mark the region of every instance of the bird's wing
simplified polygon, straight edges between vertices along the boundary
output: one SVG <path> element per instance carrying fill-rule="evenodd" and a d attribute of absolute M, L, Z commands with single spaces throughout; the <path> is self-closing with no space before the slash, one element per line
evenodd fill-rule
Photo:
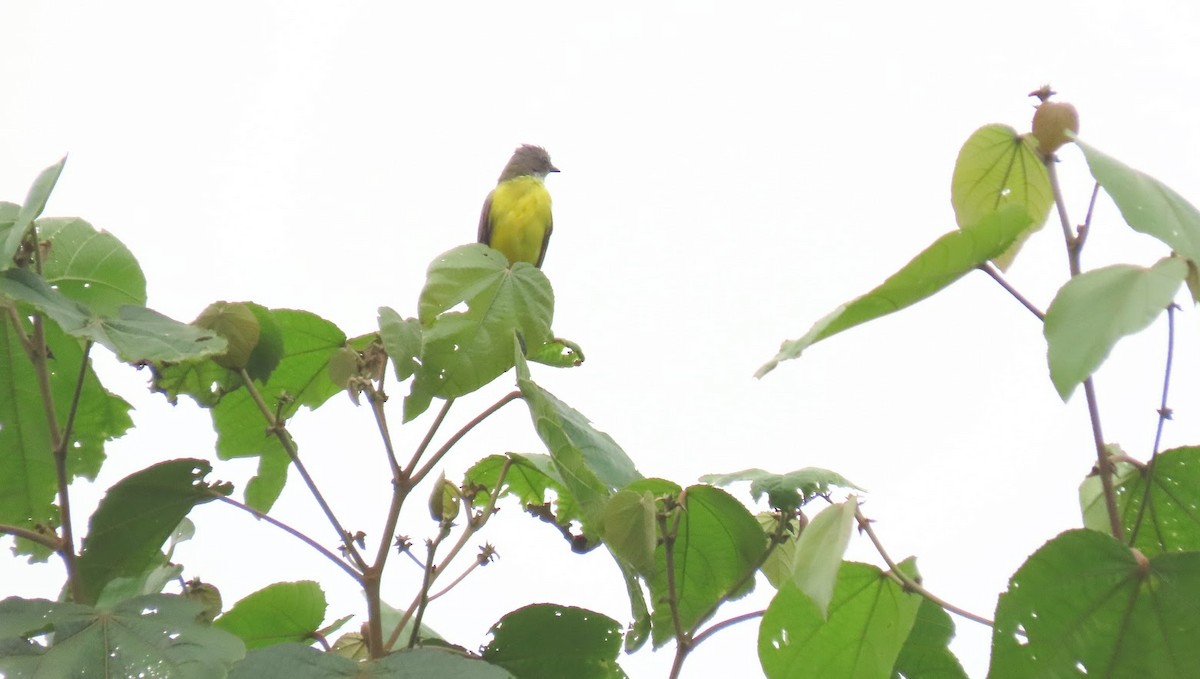
<path fill-rule="evenodd" d="M 477 242 L 490 245 L 491 232 L 490 213 L 494 191 L 489 193 L 483 205 L 482 211 L 478 228 L 478 237 Z"/>
<path fill-rule="evenodd" d="M 541 267 L 547 251 L 548 245 L 553 229 L 553 218 L 551 216 L 544 235 L 541 246 L 541 250 L 538 257 L 536 265 L 537 269 Z"/>

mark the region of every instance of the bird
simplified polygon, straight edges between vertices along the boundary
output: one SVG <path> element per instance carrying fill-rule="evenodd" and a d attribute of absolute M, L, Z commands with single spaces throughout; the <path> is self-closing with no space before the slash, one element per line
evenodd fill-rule
<path fill-rule="evenodd" d="M 560 171 L 552 163 L 546 150 L 542 147 L 526 144 L 517 148 L 499 176 L 497 186 L 489 194 L 484 202 L 478 229 L 478 242 L 486 244 L 502 253 L 509 261 L 510 267 L 519 262 L 526 262 L 540 268 L 544 260 L 553 225 L 550 196 L 544 184 L 546 175 Z"/>

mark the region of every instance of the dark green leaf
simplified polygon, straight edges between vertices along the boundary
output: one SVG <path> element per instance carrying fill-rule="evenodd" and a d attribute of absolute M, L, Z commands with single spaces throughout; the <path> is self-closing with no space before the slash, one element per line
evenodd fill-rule
<path fill-rule="evenodd" d="M 1153 467 L 1139 468 L 1126 463 L 1119 464 L 1115 484 L 1119 513 L 1127 537 L 1132 535 L 1141 518 L 1133 545 L 1150 557 L 1165 552 L 1200 551 L 1200 509 L 1197 505 L 1196 494 L 1200 486 L 1200 447 L 1184 447 L 1161 452 L 1153 462 Z M 1103 532 L 1110 529 L 1099 476 L 1089 476 L 1080 489 L 1085 526 Z M 1146 492 L 1148 480 L 1150 492 L 1147 500 Z"/>
<path fill-rule="evenodd" d="M 896 661 L 892 679 L 969 679 L 961 665 L 948 646 L 955 633 L 955 627 L 950 617 L 941 607 L 926 599 L 922 599 L 914 624 Z"/>
<path fill-rule="evenodd" d="M 1169 256 L 1148 269 L 1131 265 L 1114 265 L 1090 271 L 1074 277 L 1061 288 L 1046 312 L 1044 326 L 1051 378 L 1061 398 L 1067 401 L 1076 386 L 1092 374 L 1105 360 L 1116 342 L 1149 326 L 1170 304 L 1187 274 L 1187 265 L 1182 259 Z"/>
<path fill-rule="evenodd" d="M 618 679 L 626 676 L 616 661 L 621 648 L 622 633 L 620 624 L 606 616 L 585 609 L 547 604 L 534 604 L 507 614 L 491 628 L 492 639 L 483 650 L 483 659 L 508 670 L 521 679 Z"/>
<path fill-rule="evenodd" d="M 761 377 L 775 368 L 780 361 L 799 357 L 808 346 L 850 328 L 886 315 L 921 301 L 953 283 L 972 270 L 1008 249 L 1033 222 L 1022 206 L 1009 205 L 984 217 L 977 224 L 944 235 L 874 290 L 840 307 L 820 320 L 801 338 L 784 342 L 776 356 L 757 370 L 756 376 Z"/>
<path fill-rule="evenodd" d="M 42 212 L 67 160 L 65 155 L 61 160 L 41 172 L 29 190 L 24 203 L 20 208 L 8 232 L 0 250 L 0 272 L 8 269 L 14 265 L 13 260 L 26 233 L 35 220 Z"/>
<path fill-rule="evenodd" d="M 95 677 L 99 668 L 103 668 L 103 677 L 128 677 L 151 676 L 167 679 L 210 679 L 224 677 L 230 668 L 245 652 L 241 641 L 226 632 L 195 621 L 202 608 L 199 604 L 177 596 L 151 595 L 122 602 L 111 608 L 97 609 L 79 605 L 11 598 L 0 602 L 0 649 L 20 637 L 47 631 L 54 631 L 54 644 L 47 649 L 38 645 L 26 645 L 27 655 L 0 653 L 0 675 L 15 677 Z"/>
<path fill-rule="evenodd" d="M 88 535 L 77 563 L 81 594 L 83 602 L 94 602 L 106 585 L 117 576 L 137 576 L 154 564 L 163 545 L 182 520 L 195 505 L 212 501 L 214 494 L 228 495 L 232 488 L 227 484 L 210 484 L 202 480 L 212 470 L 209 462 L 197 459 L 181 459 L 159 463 L 128 476 L 111 487 L 90 519 Z"/>
<path fill-rule="evenodd" d="M 310 641 L 323 622 L 327 606 L 324 593 L 316 582 L 308 581 L 274 583 L 238 601 L 232 608 L 214 621 L 213 625 L 239 637 L 248 650 L 284 643 Z"/>
<path fill-rule="evenodd" d="M 693 630 L 713 614 L 720 602 L 747 594 L 753 586 L 753 577 L 766 548 L 766 537 L 755 518 L 737 501 L 722 490 L 710 486 L 696 485 L 684 490 L 677 536 L 672 544 L 674 581 L 680 623 L 685 630 Z M 666 564 L 666 543 L 656 549 L 655 571 L 649 582 L 654 604 L 652 633 L 654 646 L 658 648 L 674 637 Z M 668 517 L 668 527 L 674 525 L 674 517 Z"/>
<path fill-rule="evenodd" d="M 1083 152 L 1095 179 L 1113 199 L 1128 224 L 1135 230 L 1155 237 L 1184 257 L 1200 264 L 1200 211 L 1172 189 L 1151 177 L 1127 166 L 1076 138 L 1075 143 Z"/>
<path fill-rule="evenodd" d="M 769 679 L 825 679 L 832 676 L 841 679 L 881 679 L 889 677 L 913 625 L 922 599 L 919 595 L 906 593 L 882 571 L 871 565 L 845 562 L 840 569 L 827 619 L 809 597 L 791 584 L 781 588 L 770 604 L 760 625 L 758 647 L 762 668 Z M 915 575 L 915 568 L 909 560 L 901 565 L 909 575 Z"/>
<path fill-rule="evenodd" d="M 50 218 L 37 221 L 39 239 L 49 245 L 41 272 L 47 281 L 66 296 L 85 305 L 95 313 L 107 316 L 115 315 L 124 305 L 146 306 L 146 281 L 138 262 L 124 244 L 108 232 L 96 229 L 84 220 L 77 218 Z"/>
<path fill-rule="evenodd" d="M 1047 679 L 1087 676 L 1156 679 L 1191 679 L 1200 663 L 1200 605 L 1200 552 L 1160 554 L 1148 560 L 1115 540 L 1095 531 L 1082 529 L 1064 532 L 1034 553 L 1013 576 L 1007 592 L 1001 595 L 997 608 L 989 678 L 996 679 L 1039 677 Z"/>

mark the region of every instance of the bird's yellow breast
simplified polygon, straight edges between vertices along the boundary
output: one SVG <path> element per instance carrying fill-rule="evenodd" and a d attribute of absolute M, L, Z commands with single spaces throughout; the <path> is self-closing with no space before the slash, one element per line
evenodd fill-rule
<path fill-rule="evenodd" d="M 511 264 L 521 260 L 536 265 L 552 223 L 551 198 L 542 181 L 536 177 L 524 176 L 501 182 L 492 193 L 489 220 L 491 227 L 490 246 L 503 253 Z"/>

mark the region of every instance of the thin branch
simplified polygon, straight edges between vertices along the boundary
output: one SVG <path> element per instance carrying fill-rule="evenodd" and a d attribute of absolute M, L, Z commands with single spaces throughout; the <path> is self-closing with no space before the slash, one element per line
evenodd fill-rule
<path fill-rule="evenodd" d="M 1081 273 L 1080 260 L 1081 249 L 1084 241 L 1073 234 L 1056 170 L 1056 159 L 1051 156 L 1046 159 L 1045 163 L 1063 233 L 1068 255 L 1070 274 L 1073 278 Z"/>
<path fill-rule="evenodd" d="M 428 592 L 435 577 L 435 569 L 434 562 L 436 550 L 441 543 L 450 533 L 448 524 L 443 524 L 437 538 L 429 543 L 428 550 L 422 585 L 418 595 L 418 605 L 413 618 L 412 629 L 407 647 L 411 649 L 415 647 L 419 639 L 421 622 L 429 602 Z"/>
<path fill-rule="evenodd" d="M 668 532 L 666 524 L 668 518 L 665 514 L 659 518 L 660 528 L 662 534 L 668 590 L 668 602 L 676 637 L 676 652 L 669 675 L 669 679 L 676 679 L 680 674 L 683 663 L 690 649 L 690 640 L 683 629 L 678 606 L 678 593 L 674 570 L 674 547 L 683 514 L 687 491 L 685 489 L 680 495 L 676 504 L 673 524 Z"/>
<path fill-rule="evenodd" d="M 472 572 L 477 568 L 489 562 L 491 559 L 481 554 L 457 577 L 445 587 L 437 592 L 427 597 L 427 602 L 431 602 L 444 595 L 450 591 L 464 580 Z"/>
<path fill-rule="evenodd" d="M 693 648 L 715 633 L 739 623 L 761 617 L 765 614 L 765 610 L 758 610 L 751 612 L 739 615 L 714 624 L 702 632 L 696 635 L 692 640 L 692 644 Z"/>
<path fill-rule="evenodd" d="M 13 525 L 4 524 L 0 524 L 0 534 L 8 534 L 34 542 L 56 552 L 63 548 L 62 542 L 57 536 Z"/>
<path fill-rule="evenodd" d="M 443 422 L 455 400 L 454 398 L 449 398 L 444 403 L 434 421 L 431 425 L 424 438 L 419 445 L 409 463 L 404 470 L 401 477 L 405 479 L 412 479 L 413 471 L 430 444 L 435 434 L 438 430 Z"/>
<path fill-rule="evenodd" d="M 1143 522 L 1147 508 L 1151 500 L 1151 490 L 1154 480 L 1154 473 L 1156 469 L 1156 462 L 1160 451 L 1161 439 L 1165 424 L 1172 416 L 1172 412 L 1168 405 L 1169 388 L 1173 362 L 1175 327 L 1175 318 L 1174 313 L 1177 308 L 1173 303 L 1167 306 L 1168 334 L 1167 347 L 1162 390 L 1156 430 L 1150 460 L 1144 471 L 1145 485 L 1137 516 L 1130 533 L 1128 544 L 1132 547 L 1136 542 L 1137 537 Z"/>
<path fill-rule="evenodd" d="M 1085 218 L 1084 224 L 1079 227 L 1076 238 L 1076 248 L 1081 251 L 1090 233 L 1093 214 L 1099 191 L 1101 187 L 1097 181 L 1093 188 Z"/>
<path fill-rule="evenodd" d="M 1123 540 L 1123 530 L 1118 510 L 1113 480 L 1113 465 L 1103 437 L 1094 380 L 1090 375 L 1083 382 L 1088 411 L 1097 458 L 1097 467 L 1100 478 L 1110 525 L 1110 532 L 1116 540 Z M 1081 255 L 1086 236 L 1091 227 L 1091 219 L 1098 190 L 1098 184 L 1093 190 L 1092 200 L 1089 206 L 1087 218 L 1078 235 L 1072 235 L 1070 223 L 1055 166 L 1056 160 L 1051 156 L 1045 162 L 1064 236 L 1068 258 L 1069 271 L 1072 279 L 1081 273 Z"/>
<path fill-rule="evenodd" d="M 31 337 L 25 330 L 23 321 L 14 304 L 6 307 L 7 313 L 12 326 L 28 359 L 32 361 L 35 356 L 35 351 Z"/>
<path fill-rule="evenodd" d="M 870 520 L 863 515 L 860 509 L 856 509 L 856 518 L 861 532 L 866 534 L 878 552 L 889 568 L 888 576 L 905 590 L 918 594 L 948 611 L 968 619 L 990 627 L 994 626 L 993 621 L 953 605 L 930 592 L 902 571 L 890 556 L 873 530 Z"/>
<path fill-rule="evenodd" d="M 345 530 L 320 492 L 311 476 L 299 458 L 297 450 L 281 419 L 274 414 L 265 402 L 246 370 L 242 368 L 239 373 L 245 386 L 269 425 L 268 430 L 276 436 L 314 498 L 337 533 L 348 555 L 360 570 L 366 570 L 366 563 L 356 548 L 349 532 Z"/>
<path fill-rule="evenodd" d="M 385 652 L 393 648 L 406 623 L 413 615 L 423 599 L 427 596 L 428 589 L 445 570 L 475 533 L 483 528 L 496 511 L 496 504 L 512 463 L 512 458 L 507 458 L 497 478 L 496 486 L 488 498 L 488 502 L 478 514 L 468 519 L 467 527 L 450 551 L 436 567 L 427 582 L 423 583 L 423 587 L 391 633 L 384 647 Z"/>
<path fill-rule="evenodd" d="M 280 529 L 298 539 L 311 547 L 330 561 L 334 563 L 358 583 L 362 583 L 362 575 L 334 553 L 299 530 L 259 510 L 233 499 L 215 492 L 211 491 L 209 493 L 214 499 L 240 509 L 265 522 Z"/>
<path fill-rule="evenodd" d="M 400 467 L 396 457 L 392 439 L 387 422 L 384 406 L 386 400 L 381 391 L 369 384 L 365 390 L 385 448 L 394 480 L 399 480 Z"/>
<path fill-rule="evenodd" d="M 63 429 L 59 446 L 63 455 L 65 455 L 69 446 L 88 369 L 90 351 L 94 343 L 89 339 L 85 343 L 79 372 L 68 413 L 66 423 Z"/>
<path fill-rule="evenodd" d="M 420 470 L 410 477 L 410 482 L 412 486 L 419 484 L 422 479 L 427 476 L 456 443 L 472 429 L 501 408 L 512 401 L 522 398 L 521 392 L 514 391 L 507 394 L 462 427 L 453 435 L 446 442 L 430 459 Z"/>
<path fill-rule="evenodd" d="M 989 275 L 1011 295 L 1041 321 L 1044 321 L 1045 314 L 1011 285 L 1007 281 L 991 264 L 986 262 L 977 267 L 981 270 Z"/>

